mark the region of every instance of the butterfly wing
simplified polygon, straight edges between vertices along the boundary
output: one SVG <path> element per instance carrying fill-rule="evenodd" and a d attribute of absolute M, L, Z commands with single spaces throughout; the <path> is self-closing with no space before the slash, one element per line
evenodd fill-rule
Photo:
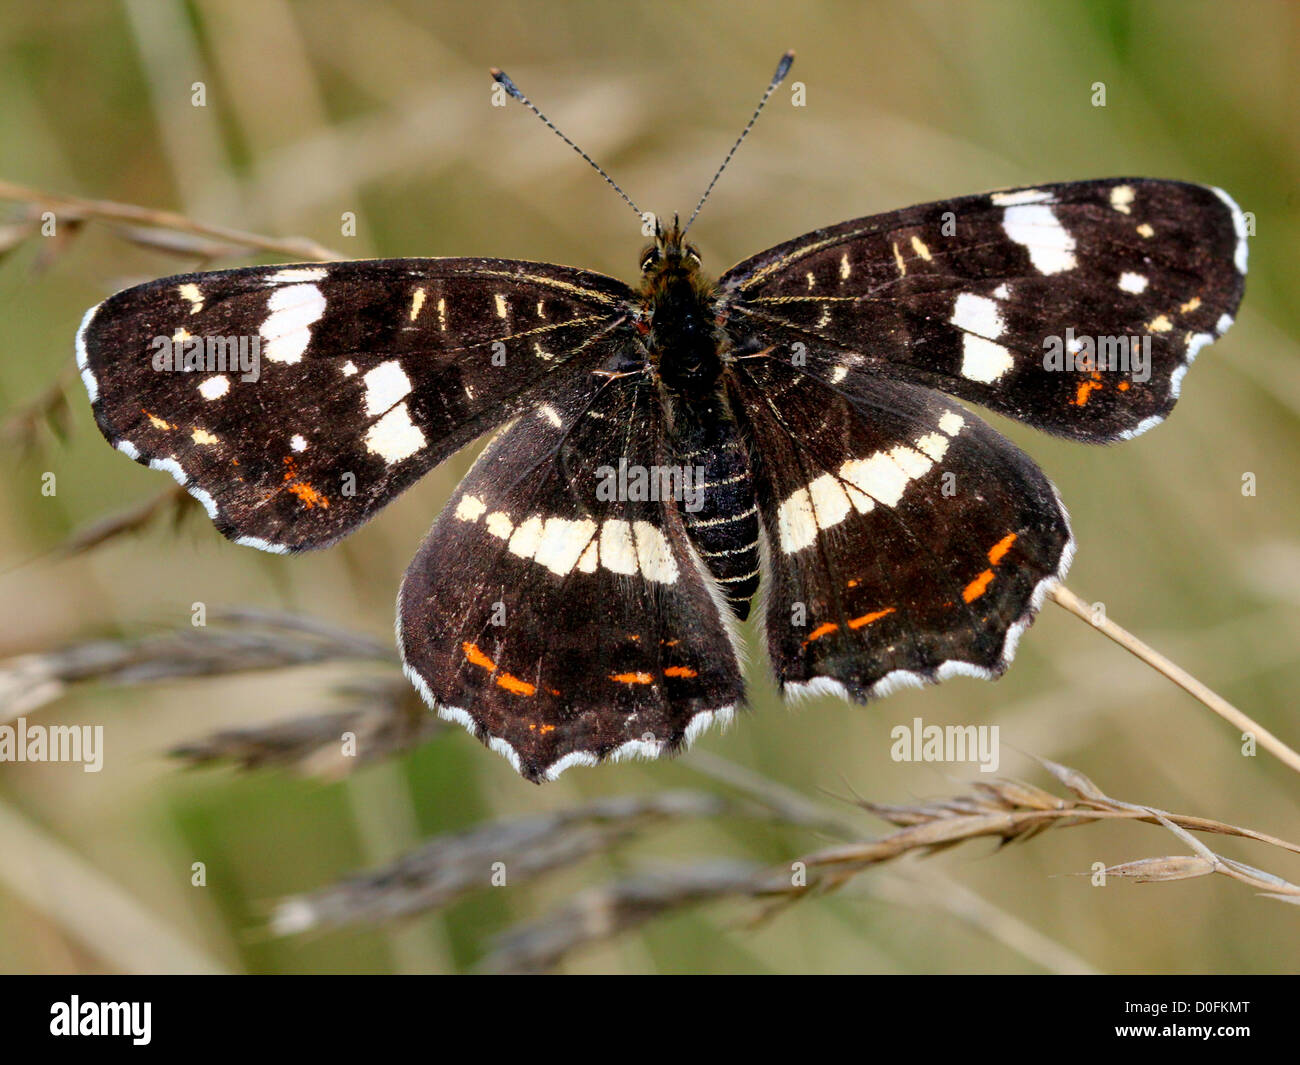
<path fill-rule="evenodd" d="M 530 780 L 553 779 L 570 766 L 635 755 L 653 757 L 679 749 L 715 717 L 728 719 L 744 694 L 726 608 L 705 577 L 674 500 L 635 497 L 609 478 L 620 462 L 645 469 L 671 464 L 657 387 L 643 372 L 616 376 L 589 375 L 564 394 L 523 413 L 490 444 L 441 514 L 405 576 L 399 598 L 399 645 L 408 675 L 432 707 L 480 737 Z"/>
<path fill-rule="evenodd" d="M 877 377 L 852 398 L 771 355 L 737 361 L 730 383 L 755 445 L 757 490 L 767 553 L 766 633 L 776 676 L 788 694 L 830 691 L 860 702 L 904 684 L 932 683 L 956 674 L 993 678 L 1007 668 L 1019 637 L 1054 581 L 1065 575 L 1073 550 L 1067 516 L 1050 482 L 1026 455 L 968 411 L 930 389 Z"/>
<path fill-rule="evenodd" d="M 78 335 L 77 355 L 98 425 L 109 442 L 138 462 L 168 471 L 202 502 L 224 536 L 277 553 L 325 546 L 345 536 L 436 464 L 549 390 L 557 389 L 609 356 L 609 339 L 624 319 L 631 291 L 614 279 L 563 267 L 492 259 L 409 259 L 248 268 L 165 278 L 119 292 L 88 312 Z"/>
<path fill-rule="evenodd" d="M 805 344 L 808 373 L 869 401 L 873 379 L 882 375 L 927 385 L 1057 434 L 1093 443 L 1131 437 L 1161 422 L 1175 404 L 1183 376 L 1198 351 L 1228 329 L 1243 294 L 1247 255 L 1245 216 L 1227 194 L 1209 187 L 1151 179 L 1116 179 L 1059 184 L 960 198 L 842 223 L 788 242 L 734 267 L 719 281 L 720 305 L 733 333 L 766 332 L 788 357 L 806 357 L 793 344 Z"/>

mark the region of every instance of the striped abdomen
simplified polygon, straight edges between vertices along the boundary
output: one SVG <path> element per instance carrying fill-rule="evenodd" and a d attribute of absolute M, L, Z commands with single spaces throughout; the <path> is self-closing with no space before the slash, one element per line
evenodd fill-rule
<path fill-rule="evenodd" d="M 714 578 L 738 620 L 746 619 L 759 581 L 758 517 L 755 492 L 747 450 L 726 404 L 720 396 L 682 400 L 675 404 L 674 433 L 678 463 L 694 472 L 694 490 L 680 503 L 686 530 L 707 569 Z"/>

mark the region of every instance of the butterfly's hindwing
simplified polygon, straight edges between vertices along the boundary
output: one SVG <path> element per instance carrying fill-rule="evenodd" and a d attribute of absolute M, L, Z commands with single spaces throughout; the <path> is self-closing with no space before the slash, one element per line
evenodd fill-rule
<path fill-rule="evenodd" d="M 408 571 L 399 596 L 400 644 L 406 670 L 429 703 L 507 756 L 521 773 L 532 780 L 552 779 L 569 766 L 630 755 L 657 756 L 680 748 L 714 718 L 728 719 L 743 697 L 742 678 L 723 603 L 706 581 L 675 501 L 624 490 L 617 469 L 663 467 L 672 462 L 658 391 L 647 373 L 619 376 L 588 375 L 566 393 L 524 412 L 489 445 L 433 527 Z"/>
<path fill-rule="evenodd" d="M 166 278 L 120 292 L 87 313 L 78 340 L 78 358 L 99 426 L 110 443 L 141 463 L 168 470 L 198 498 L 225 536 L 276 552 L 324 546 L 347 534 L 438 462 L 549 391 L 566 388 L 581 368 L 603 363 L 632 294 L 622 283 L 602 276 L 550 265 L 486 259 L 414 259 L 249 268 Z"/>
<path fill-rule="evenodd" d="M 854 401 L 780 359 L 764 355 L 739 363 L 733 383 L 748 418 L 758 464 L 757 479 L 769 568 L 765 618 L 769 652 L 778 679 L 788 694 L 831 691 L 859 701 L 902 684 L 941 680 L 956 673 L 992 678 L 1005 670 L 1020 635 L 1053 582 L 1063 576 L 1073 552 L 1067 517 L 1052 486 L 1028 457 L 974 415 L 934 392 L 879 377 L 863 390 L 871 394 Z"/>
<path fill-rule="evenodd" d="M 824 381 L 856 394 L 875 374 L 905 379 L 981 404 L 1041 429 L 1087 442 L 1133 437 L 1164 419 L 1178 398 L 1183 374 L 1200 350 L 1228 329 L 1243 294 L 1246 257 L 1246 218 L 1225 192 L 1207 187 L 1149 179 L 1112 179 L 1051 185 L 961 198 L 846 222 L 788 242 L 736 266 L 719 281 L 719 293 L 732 330 L 742 334 L 756 328 L 776 338 L 787 355 L 797 342 L 818 350 L 806 367 Z"/>

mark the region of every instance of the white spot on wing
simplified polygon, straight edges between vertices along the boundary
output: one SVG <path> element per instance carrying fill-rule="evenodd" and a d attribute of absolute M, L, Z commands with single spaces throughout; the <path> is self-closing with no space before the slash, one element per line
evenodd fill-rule
<path fill-rule="evenodd" d="M 636 552 L 631 527 L 625 520 L 608 520 L 603 523 L 600 530 L 599 553 L 601 564 L 607 569 L 613 572 L 631 575 L 637 572 Z"/>
<path fill-rule="evenodd" d="M 223 375 L 215 375 L 204 380 L 198 386 L 198 390 L 205 400 L 212 401 L 220 398 L 228 393 L 230 386 L 228 378 Z"/>
<path fill-rule="evenodd" d="M 1124 214 L 1131 214 L 1130 206 L 1134 199 L 1135 193 L 1133 188 L 1128 185 L 1118 185 L 1111 189 L 1109 200 L 1113 209 Z"/>
<path fill-rule="evenodd" d="M 892 452 L 878 452 L 867 458 L 850 460 L 840 468 L 840 475 L 873 500 L 889 507 L 895 507 L 912 478 L 896 459 Z"/>
<path fill-rule="evenodd" d="M 960 293 L 956 299 L 950 323 L 968 333 L 973 333 L 989 339 L 995 339 L 1003 334 L 1005 324 L 997 302 L 989 298 L 969 293 Z"/>
<path fill-rule="evenodd" d="M 671 546 L 661 531 L 647 521 L 638 521 L 633 524 L 640 572 L 646 579 L 660 583 L 671 584 L 677 580 L 678 570 Z"/>
<path fill-rule="evenodd" d="M 1004 213 L 1003 228 L 1010 239 L 1026 248 L 1033 266 L 1041 273 L 1049 275 L 1074 269 L 1078 264 L 1074 254 L 1075 240 L 1062 226 L 1051 206 L 1039 203 L 1019 203 L 1007 207 Z"/>
<path fill-rule="evenodd" d="M 963 428 L 965 423 L 963 418 L 955 413 L 950 411 L 945 413 L 939 420 L 939 427 L 942 432 L 949 436 L 954 436 Z"/>
<path fill-rule="evenodd" d="M 204 305 L 204 298 L 197 284 L 191 283 L 186 283 L 179 286 L 178 291 L 179 295 L 191 304 L 190 314 L 200 313 Z"/>
<path fill-rule="evenodd" d="M 564 576 L 571 572 L 582 554 L 594 541 L 597 525 L 589 519 L 575 520 L 551 517 L 544 522 L 541 538 L 535 553 L 535 561 L 558 575 Z"/>
<path fill-rule="evenodd" d="M 455 515 L 459 520 L 475 522 L 487 509 L 486 504 L 479 497 L 467 494 L 462 497 L 457 505 Z"/>
<path fill-rule="evenodd" d="M 1119 278 L 1118 287 L 1123 291 L 1134 294 L 1142 294 L 1150 284 L 1146 276 L 1132 272 L 1123 272 Z"/>
<path fill-rule="evenodd" d="M 966 379 L 987 384 L 995 382 L 1014 366 L 1014 358 L 1006 347 L 993 341 L 968 333 L 963 336 L 963 345 L 961 373 Z"/>
<path fill-rule="evenodd" d="M 291 284 L 275 290 L 268 301 L 269 315 L 260 328 L 259 333 L 263 340 L 262 354 L 271 361 L 291 364 L 300 361 L 311 339 L 310 326 L 320 319 L 325 310 L 326 302 L 318 287 L 311 284 Z"/>
<path fill-rule="evenodd" d="M 291 448 L 296 452 L 302 452 L 306 450 L 308 446 L 306 439 L 301 434 L 295 434 L 290 441 Z"/>
<path fill-rule="evenodd" d="M 419 428 L 412 423 L 405 403 L 400 403 L 372 426 L 365 436 L 367 450 L 378 455 L 389 465 L 409 457 L 423 448 L 426 442 L 424 435 Z"/>
<path fill-rule="evenodd" d="M 1007 207 L 1016 205 L 1048 202 L 1052 200 L 1052 195 L 1049 191 L 1037 189 L 1025 189 L 1009 192 L 997 192 L 990 194 L 990 200 L 994 205 Z"/>
<path fill-rule="evenodd" d="M 515 528 L 508 545 L 510 551 L 517 556 L 527 559 L 533 558 L 541 541 L 544 523 L 542 517 L 534 515 L 529 517 Z"/>
<path fill-rule="evenodd" d="M 280 270 L 268 276 L 265 280 L 267 284 L 285 284 L 315 282 L 325 279 L 327 275 L 327 269 L 320 267 L 305 267 Z"/>
<path fill-rule="evenodd" d="M 410 393 L 412 384 L 397 360 L 390 360 L 382 363 L 366 373 L 363 378 L 366 387 L 365 400 L 366 414 L 372 418 L 388 410 Z"/>

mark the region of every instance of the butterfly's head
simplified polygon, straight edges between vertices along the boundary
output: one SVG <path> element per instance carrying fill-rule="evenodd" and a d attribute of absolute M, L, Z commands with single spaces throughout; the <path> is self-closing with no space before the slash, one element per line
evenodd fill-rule
<path fill-rule="evenodd" d="M 643 277 L 643 288 L 648 292 L 660 288 L 668 281 L 675 278 L 696 279 L 702 261 L 698 248 L 686 242 L 678 219 L 675 215 L 672 227 L 665 230 L 656 222 L 655 242 L 643 249 L 640 259 L 640 267 Z"/>

